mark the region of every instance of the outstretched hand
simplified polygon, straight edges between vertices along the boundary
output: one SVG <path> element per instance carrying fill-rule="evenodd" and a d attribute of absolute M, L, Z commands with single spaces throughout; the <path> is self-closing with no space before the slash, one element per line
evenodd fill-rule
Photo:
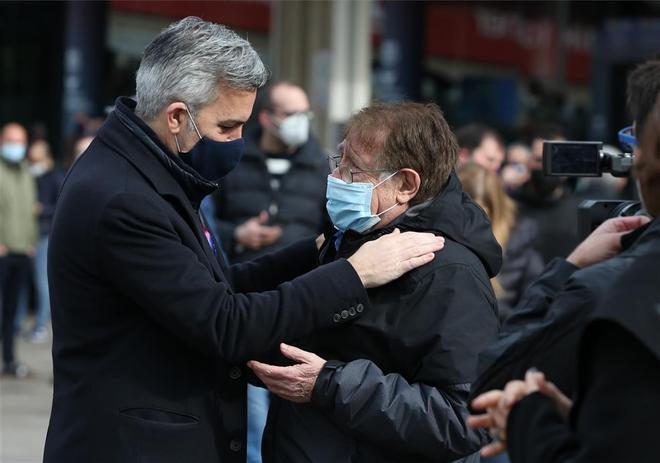
<path fill-rule="evenodd" d="M 295 403 L 305 403 L 310 401 L 313 388 L 317 378 L 326 361 L 314 354 L 295 347 L 282 343 L 280 347 L 282 354 L 297 363 L 291 366 L 283 367 L 266 364 L 253 360 L 248 362 L 248 366 L 273 394 Z"/>
<path fill-rule="evenodd" d="M 568 256 L 567 261 L 581 268 L 596 264 L 617 255 L 621 250 L 621 237 L 626 234 L 648 223 L 651 219 L 646 216 L 634 216 L 630 217 L 621 217 L 610 219 L 604 222 L 597 228 Z"/>

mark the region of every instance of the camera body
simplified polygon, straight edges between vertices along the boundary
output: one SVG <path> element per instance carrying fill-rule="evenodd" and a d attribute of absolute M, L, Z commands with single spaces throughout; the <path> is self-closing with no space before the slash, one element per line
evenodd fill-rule
<path fill-rule="evenodd" d="M 604 173 L 608 173 L 616 177 L 627 177 L 633 166 L 633 157 L 632 153 L 613 154 L 602 151 L 602 142 L 584 141 L 545 141 L 543 145 L 543 170 L 545 176 L 576 177 L 600 177 Z M 640 215 L 645 213 L 639 201 L 611 200 L 590 200 L 583 200 L 578 207 L 578 236 L 582 240 L 604 221 L 614 217 Z"/>
<path fill-rule="evenodd" d="M 613 154 L 602 151 L 602 142 L 574 141 L 545 141 L 543 145 L 543 163 L 544 175 L 551 176 L 574 177 L 599 177 L 604 173 L 609 173 L 616 177 L 628 177 L 633 165 L 633 155 L 629 153 Z"/>

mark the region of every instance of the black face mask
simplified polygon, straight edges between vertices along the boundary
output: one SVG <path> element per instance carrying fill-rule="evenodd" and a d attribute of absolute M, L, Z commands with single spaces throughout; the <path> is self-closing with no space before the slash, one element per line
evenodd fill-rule
<path fill-rule="evenodd" d="M 177 139 L 175 138 L 181 160 L 183 161 L 207 180 L 215 182 L 219 180 L 225 176 L 235 168 L 241 160 L 245 144 L 243 138 L 224 142 L 215 141 L 201 135 L 190 113 L 186 107 L 189 116 L 192 124 L 197 134 L 200 139 L 191 150 L 185 153 L 181 153 Z"/>

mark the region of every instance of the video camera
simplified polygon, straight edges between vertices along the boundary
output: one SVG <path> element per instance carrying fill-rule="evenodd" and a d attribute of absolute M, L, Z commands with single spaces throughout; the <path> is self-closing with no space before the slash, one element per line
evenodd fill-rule
<path fill-rule="evenodd" d="M 601 142 L 583 141 L 545 141 L 543 145 L 543 170 L 545 176 L 578 177 L 600 177 L 604 173 L 608 173 L 616 177 L 628 177 L 633 165 L 633 155 L 629 153 L 614 154 L 603 151 Z M 614 200 L 583 200 L 578 207 L 578 235 L 581 240 L 585 238 L 597 227 L 607 219 L 615 217 L 640 215 L 644 213 L 640 202 L 636 201 Z M 629 134 L 631 127 L 619 131 L 619 139 L 624 147 L 631 151 L 630 147 L 636 143 L 634 136 Z"/>

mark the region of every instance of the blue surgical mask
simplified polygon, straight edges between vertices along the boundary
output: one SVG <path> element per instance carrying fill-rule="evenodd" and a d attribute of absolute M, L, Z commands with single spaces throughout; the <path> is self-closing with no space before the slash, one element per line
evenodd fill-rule
<path fill-rule="evenodd" d="M 25 158 L 26 152 L 26 146 L 20 143 L 3 143 L 0 149 L 0 156 L 8 162 L 16 164 L 20 162 Z"/>
<path fill-rule="evenodd" d="M 397 174 L 399 172 L 395 172 L 377 184 L 357 182 L 347 183 L 342 180 L 328 175 L 326 196 L 327 200 L 326 207 L 331 220 L 336 228 L 341 231 L 353 230 L 362 234 L 375 226 L 381 220 L 380 216 L 399 205 L 395 204 L 379 214 L 372 214 L 371 209 L 372 194 L 374 189 Z"/>
<path fill-rule="evenodd" d="M 200 139 L 191 150 L 185 153 L 181 152 L 176 135 L 175 139 L 181 160 L 198 172 L 201 176 L 210 181 L 218 181 L 234 169 L 239 163 L 242 157 L 245 144 L 243 138 L 224 142 L 215 141 L 201 135 L 188 109 L 186 108 L 192 124 L 197 134 Z"/>

